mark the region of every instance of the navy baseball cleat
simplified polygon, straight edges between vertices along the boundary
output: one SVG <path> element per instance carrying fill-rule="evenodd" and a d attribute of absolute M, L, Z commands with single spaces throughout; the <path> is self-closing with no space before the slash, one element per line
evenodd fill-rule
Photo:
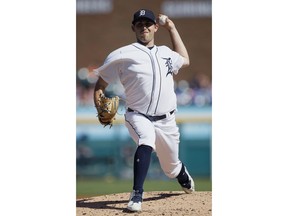
<path fill-rule="evenodd" d="M 193 178 L 191 177 L 186 168 L 185 166 L 185 171 L 188 176 L 188 181 L 184 183 L 180 183 L 180 184 L 182 188 L 185 193 L 189 194 L 195 191 L 195 186 Z"/>
<path fill-rule="evenodd" d="M 130 199 L 127 207 L 128 209 L 128 210 L 136 212 L 139 211 L 141 211 L 141 206 L 143 199 L 143 193 L 141 193 L 138 191 L 133 190 L 133 192 L 131 192 Z"/>

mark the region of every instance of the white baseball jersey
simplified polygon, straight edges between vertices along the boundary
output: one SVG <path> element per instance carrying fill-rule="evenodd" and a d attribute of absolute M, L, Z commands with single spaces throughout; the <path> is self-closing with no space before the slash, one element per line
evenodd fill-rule
<path fill-rule="evenodd" d="M 126 100 L 126 106 L 134 110 L 147 115 L 151 115 L 155 116 L 164 114 L 176 109 L 176 95 L 174 91 L 174 87 L 173 74 L 177 74 L 179 69 L 182 67 L 184 61 L 183 57 L 166 46 L 154 46 L 151 50 L 148 48 L 138 43 L 134 43 L 118 49 L 109 54 L 102 66 L 96 70 L 96 74 L 100 75 L 107 84 L 115 82 L 119 78 L 125 90 Z"/>

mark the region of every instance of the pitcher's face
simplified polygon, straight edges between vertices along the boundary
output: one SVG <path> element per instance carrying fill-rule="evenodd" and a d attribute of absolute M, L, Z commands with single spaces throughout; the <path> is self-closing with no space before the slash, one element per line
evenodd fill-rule
<path fill-rule="evenodd" d="M 135 25 L 132 25 L 132 30 L 135 32 L 136 36 L 138 42 L 140 42 L 145 45 L 154 45 L 154 35 L 155 33 L 158 29 L 158 25 L 149 20 L 144 19 L 136 22 Z"/>

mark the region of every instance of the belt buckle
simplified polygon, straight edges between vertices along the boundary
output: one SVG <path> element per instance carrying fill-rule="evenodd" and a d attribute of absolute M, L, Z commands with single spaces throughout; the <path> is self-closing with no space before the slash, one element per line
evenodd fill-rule
<path fill-rule="evenodd" d="M 174 112 L 174 110 L 171 111 L 167 113 L 166 114 L 166 118 L 170 117 Z"/>

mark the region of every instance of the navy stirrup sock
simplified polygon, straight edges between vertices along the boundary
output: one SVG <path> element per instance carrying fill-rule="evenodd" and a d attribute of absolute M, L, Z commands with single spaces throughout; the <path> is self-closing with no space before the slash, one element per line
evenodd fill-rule
<path fill-rule="evenodd" d="M 182 162 L 182 167 L 179 174 L 176 178 L 177 178 L 179 183 L 181 184 L 186 183 L 188 182 L 189 178 L 186 172 L 185 171 L 185 167 L 183 163 Z"/>
<path fill-rule="evenodd" d="M 138 193 L 143 193 L 143 187 L 146 176 L 149 168 L 152 150 L 153 150 L 152 147 L 145 145 L 140 145 L 137 149 L 134 156 L 134 181 L 133 190 L 140 192 Z"/>

